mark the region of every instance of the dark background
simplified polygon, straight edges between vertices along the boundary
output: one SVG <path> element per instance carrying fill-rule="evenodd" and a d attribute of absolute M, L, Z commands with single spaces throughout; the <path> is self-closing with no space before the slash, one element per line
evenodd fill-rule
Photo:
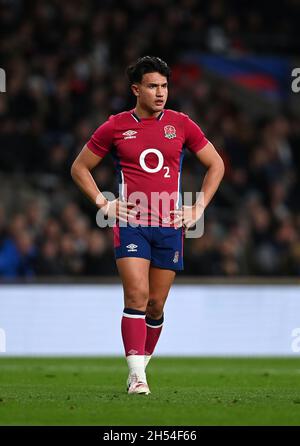
<path fill-rule="evenodd" d="M 50 277 L 116 276 L 111 229 L 98 229 L 95 219 L 96 210 L 78 190 L 70 177 L 71 163 L 95 130 L 111 114 L 131 108 L 134 104 L 124 73 L 126 66 L 141 56 L 149 54 L 164 58 L 173 70 L 167 106 L 186 113 L 197 122 L 223 157 L 226 167 L 226 174 L 219 191 L 206 211 L 204 237 L 185 241 L 185 275 L 204 276 L 300 276 L 299 146 L 300 140 L 299 98 L 291 89 L 291 70 L 296 66 L 300 48 L 299 31 L 300 1 L 271 2 L 205 1 L 188 0 L 176 1 L 140 0 L 114 1 L 44 1 L 0 0 L 1 14 L 0 66 L 6 71 L 6 93 L 0 93 L 0 277 L 1 281 Z M 203 169 L 192 154 L 187 153 L 183 166 L 183 190 L 199 191 L 203 177 Z M 117 191 L 111 156 L 107 156 L 93 174 L 102 191 Z M 238 68 L 227 76 L 220 74 L 223 61 L 230 59 Z M 253 69 L 253 57 L 261 60 L 261 70 Z M 271 63 L 274 59 L 287 70 L 279 70 Z M 209 66 L 205 56 L 213 57 L 213 64 Z"/>

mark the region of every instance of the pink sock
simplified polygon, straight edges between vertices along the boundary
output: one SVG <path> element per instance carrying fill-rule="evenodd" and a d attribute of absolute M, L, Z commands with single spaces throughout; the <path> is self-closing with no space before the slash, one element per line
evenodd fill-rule
<path fill-rule="evenodd" d="M 164 318 L 164 316 L 163 316 L 158 320 L 152 319 L 147 316 L 146 315 L 146 320 L 147 334 L 145 346 L 145 355 L 149 355 L 148 356 L 152 355 L 159 338 L 162 330 Z"/>
<path fill-rule="evenodd" d="M 123 314 L 121 325 L 122 336 L 125 352 L 126 357 L 132 355 L 145 355 L 146 328 L 145 317 L 145 312 L 128 308 L 125 308 Z"/>

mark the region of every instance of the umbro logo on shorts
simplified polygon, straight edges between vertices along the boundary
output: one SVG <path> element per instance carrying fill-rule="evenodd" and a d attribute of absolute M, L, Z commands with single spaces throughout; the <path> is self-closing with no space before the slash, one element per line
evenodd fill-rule
<path fill-rule="evenodd" d="M 128 247 L 128 252 L 137 252 L 137 249 L 135 249 L 139 246 L 137 245 L 136 245 L 132 243 L 126 246 L 127 249 Z"/>
<path fill-rule="evenodd" d="M 123 133 L 122 134 L 124 135 L 124 139 L 131 139 L 136 138 L 137 131 L 129 130 Z"/>

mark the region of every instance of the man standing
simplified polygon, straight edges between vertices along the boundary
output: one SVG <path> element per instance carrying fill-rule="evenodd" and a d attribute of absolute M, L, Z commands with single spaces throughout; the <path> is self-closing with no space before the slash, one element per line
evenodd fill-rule
<path fill-rule="evenodd" d="M 116 224 L 113 229 L 116 264 L 122 281 L 124 292 L 124 307 L 121 327 L 125 353 L 129 369 L 128 393 L 150 394 L 145 371 L 159 338 L 164 322 L 164 305 L 177 271 L 183 269 L 183 244 L 184 232 L 196 224 L 215 193 L 224 174 L 224 163 L 213 146 L 206 138 L 200 128 L 185 114 L 164 108 L 168 97 L 168 83 L 170 76 L 170 70 L 167 64 L 158 57 L 145 56 L 137 60 L 135 64 L 128 67 L 127 72 L 132 91 L 136 98 L 136 108 L 112 116 L 96 130 L 73 163 L 71 173 L 74 180 L 91 201 L 97 205 L 105 215 L 116 219 Z M 185 147 L 192 151 L 207 170 L 201 189 L 203 200 L 197 200 L 193 206 L 182 206 L 180 187 L 182 163 Z M 98 164 L 109 151 L 113 155 L 119 180 L 120 194 L 116 200 L 108 201 L 98 188 L 91 174 L 92 169 Z"/>

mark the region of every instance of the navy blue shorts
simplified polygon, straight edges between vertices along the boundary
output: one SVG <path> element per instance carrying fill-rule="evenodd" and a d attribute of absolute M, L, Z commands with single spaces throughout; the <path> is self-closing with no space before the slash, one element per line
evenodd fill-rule
<path fill-rule="evenodd" d="M 121 227 L 117 225 L 113 227 L 115 256 L 116 259 L 124 257 L 135 257 L 144 258 L 150 260 L 152 265 L 161 268 L 175 270 L 183 270 L 183 247 L 184 231 L 182 227 L 177 229 L 173 227 L 164 227 L 138 226 L 134 227 L 129 225 L 125 227 Z"/>

